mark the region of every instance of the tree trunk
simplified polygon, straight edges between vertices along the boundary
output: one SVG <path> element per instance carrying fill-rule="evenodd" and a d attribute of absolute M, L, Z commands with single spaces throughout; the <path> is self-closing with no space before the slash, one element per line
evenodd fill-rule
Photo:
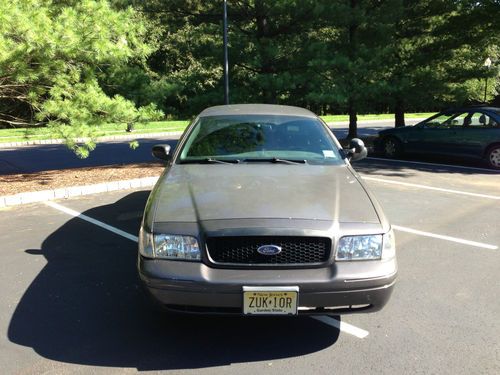
<path fill-rule="evenodd" d="M 405 113 L 404 108 L 404 104 L 402 100 L 398 98 L 396 101 L 395 110 L 395 127 L 404 127 L 405 125 L 405 120 L 404 115 Z"/>
<path fill-rule="evenodd" d="M 349 132 L 347 137 L 348 139 L 357 138 L 357 115 L 355 106 L 354 102 L 351 97 L 351 99 L 349 99 L 349 110 L 348 108 L 349 114 Z"/>
<path fill-rule="evenodd" d="M 268 81 L 272 80 L 272 75 L 275 71 L 272 61 L 272 56 L 269 56 L 269 52 L 267 49 L 265 40 L 269 37 L 270 29 L 269 20 L 263 0 L 257 0 L 255 3 L 255 8 L 256 28 L 257 48 L 259 52 L 261 64 L 259 68 L 261 75 L 263 75 L 265 80 Z M 277 92 L 271 87 L 263 87 L 262 90 L 263 102 L 269 104 L 277 104 Z"/>
<path fill-rule="evenodd" d="M 351 62 L 354 62 L 357 52 L 357 45 L 356 41 L 357 31 L 358 25 L 354 17 L 355 9 L 357 6 L 357 0 L 350 0 L 351 15 L 351 19 L 349 23 L 349 27 L 348 31 L 349 35 L 349 42 L 348 55 Z M 356 90 L 355 84 L 353 84 L 353 80 L 351 80 L 350 89 L 351 93 L 348 101 L 349 123 L 349 132 L 347 137 L 348 139 L 357 138 L 357 112 L 355 106 L 355 100 L 352 93 Z"/>

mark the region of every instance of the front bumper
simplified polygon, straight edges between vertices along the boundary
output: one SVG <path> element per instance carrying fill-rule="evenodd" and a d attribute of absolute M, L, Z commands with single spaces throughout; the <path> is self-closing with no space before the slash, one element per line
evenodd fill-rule
<path fill-rule="evenodd" d="M 336 262 L 328 267 L 312 269 L 222 269 L 209 267 L 203 263 L 162 260 L 152 260 L 139 256 L 138 265 L 140 279 L 147 292 L 159 303 L 167 309 L 198 313 L 221 313 L 242 314 L 243 298 L 243 286 L 299 286 L 299 314 L 323 314 L 327 313 L 338 314 L 360 312 L 373 312 L 379 310 L 388 302 L 396 280 L 397 270 L 396 259 L 381 261 Z"/>

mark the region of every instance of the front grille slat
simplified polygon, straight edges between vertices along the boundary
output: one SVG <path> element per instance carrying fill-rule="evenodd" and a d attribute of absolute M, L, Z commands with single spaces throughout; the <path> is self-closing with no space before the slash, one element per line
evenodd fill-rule
<path fill-rule="evenodd" d="M 331 250 L 331 241 L 329 238 L 317 237 L 298 237 L 284 236 L 280 237 L 254 236 L 247 236 L 243 237 L 211 237 L 207 239 L 207 246 L 210 257 L 214 263 L 221 264 L 230 264 L 246 266 L 259 265 L 274 265 L 278 266 L 295 265 L 308 265 L 325 263 L 329 258 Z M 266 245 L 274 245 L 279 246 L 283 249 L 278 255 L 263 255 L 258 253 L 257 248 Z"/>

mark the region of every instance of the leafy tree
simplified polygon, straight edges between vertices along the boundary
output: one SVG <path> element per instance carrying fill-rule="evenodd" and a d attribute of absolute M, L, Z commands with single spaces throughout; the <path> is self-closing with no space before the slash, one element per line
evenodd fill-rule
<path fill-rule="evenodd" d="M 315 49 L 311 63 L 314 68 L 323 77 L 323 82 L 312 95 L 315 100 L 322 101 L 329 101 L 329 108 L 336 108 L 349 113 L 349 129 L 348 138 L 353 138 L 357 136 L 357 114 L 370 108 L 387 86 L 385 79 L 387 62 L 394 52 L 389 43 L 390 37 L 394 32 L 394 25 L 400 14 L 400 2 L 396 0 L 379 1 L 359 0 L 328 2 L 321 16 L 321 28 L 316 32 L 317 36 L 312 48 Z"/>
<path fill-rule="evenodd" d="M 131 8 L 120 10 L 113 9 L 105 0 L 61 1 L 23 0 L 0 0 L 0 124 L 11 126 L 28 126 L 48 124 L 56 135 L 62 137 L 79 156 L 86 157 L 95 146 L 95 135 L 99 125 L 108 122 L 126 121 L 126 122 L 157 118 L 162 115 L 153 104 L 137 109 L 133 103 L 118 95 L 109 97 L 98 82 L 102 72 L 110 67 L 124 67 L 129 61 L 144 62 L 152 50 L 144 40 L 146 30 L 142 18 Z M 76 142 L 81 137 L 89 137 L 81 143 Z"/>
<path fill-rule="evenodd" d="M 229 28 L 230 102 L 257 102 L 291 104 L 309 106 L 310 101 L 305 97 L 312 87 L 308 63 L 311 57 L 307 53 L 308 40 L 315 27 L 317 1 L 305 0 L 300 2 L 287 0 L 233 0 L 228 2 Z M 185 1 L 173 0 L 168 2 L 152 1 L 141 3 L 131 2 L 142 7 L 143 11 L 161 31 L 159 39 L 163 41 L 158 49 L 148 60 L 149 67 L 161 77 L 170 90 L 164 101 L 162 108 L 177 108 L 177 113 L 194 114 L 208 105 L 221 104 L 223 99 L 222 54 L 222 2 L 206 2 L 198 0 Z"/>
<path fill-rule="evenodd" d="M 481 87 L 480 81 L 488 74 L 494 75 L 494 71 L 487 71 L 481 66 L 488 55 L 493 57 L 498 56 L 498 50 L 500 31 L 496 17 L 500 8 L 498 1 L 443 1 L 429 0 L 425 1 L 405 0 L 402 17 L 398 22 L 391 42 L 396 53 L 389 61 L 387 95 L 389 107 L 394 110 L 396 126 L 404 126 L 404 113 L 407 108 L 421 110 L 439 109 L 441 106 L 480 101 Z"/>

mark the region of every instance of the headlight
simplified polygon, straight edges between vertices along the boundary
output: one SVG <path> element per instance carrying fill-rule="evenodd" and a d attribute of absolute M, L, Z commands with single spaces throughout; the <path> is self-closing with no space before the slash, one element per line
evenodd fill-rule
<path fill-rule="evenodd" d="M 395 244 L 393 231 L 392 230 L 383 235 L 344 236 L 340 240 L 337 249 L 336 260 L 340 261 L 363 260 L 370 260 L 389 259 L 395 256 Z"/>
<path fill-rule="evenodd" d="M 150 234 L 141 229 L 139 236 L 139 250 L 142 255 L 146 257 L 153 258 L 187 260 L 200 260 L 201 258 L 198 241 L 195 237 L 180 235 L 158 234 Z"/>
<path fill-rule="evenodd" d="M 198 242 L 196 238 L 189 236 L 176 235 L 158 234 L 154 234 L 154 250 L 156 258 L 178 259 L 197 260 L 201 259 Z"/>

